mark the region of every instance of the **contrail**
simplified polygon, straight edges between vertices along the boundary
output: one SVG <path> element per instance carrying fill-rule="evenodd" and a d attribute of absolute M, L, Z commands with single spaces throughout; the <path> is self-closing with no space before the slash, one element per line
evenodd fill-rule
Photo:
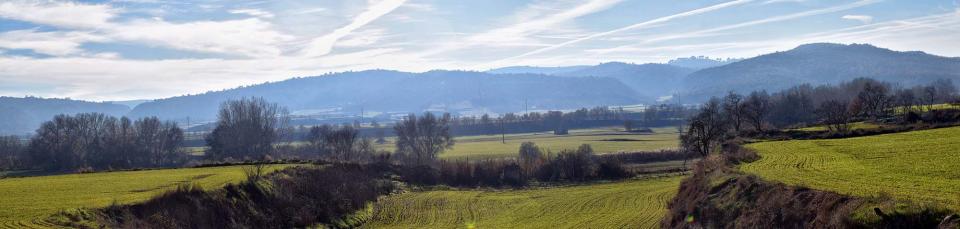
<path fill-rule="evenodd" d="M 674 19 L 692 16 L 717 10 L 747 3 L 754 1 L 755 0 L 737 0 L 692 10 L 672 15 L 666 16 L 643 22 L 608 31 L 594 34 L 565 42 L 536 50 L 519 55 L 500 60 L 501 61 L 511 60 L 528 56 L 552 50 L 569 45 L 596 38 L 624 31 L 649 27 L 661 23 L 669 21 Z"/>

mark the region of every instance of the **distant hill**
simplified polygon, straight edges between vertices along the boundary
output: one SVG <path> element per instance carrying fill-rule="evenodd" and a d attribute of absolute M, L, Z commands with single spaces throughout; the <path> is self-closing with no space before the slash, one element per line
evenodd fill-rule
<path fill-rule="evenodd" d="M 491 70 L 486 72 L 499 74 L 516 73 L 524 73 L 543 74 L 556 76 L 577 77 L 606 77 L 616 79 L 620 81 L 634 90 L 643 97 L 652 98 L 663 96 L 670 95 L 676 92 L 681 88 L 683 78 L 688 74 L 696 70 L 694 69 L 665 64 L 635 64 L 619 62 L 610 62 L 592 66 L 548 67 L 540 67 L 522 66 L 508 67 Z"/>
<path fill-rule="evenodd" d="M 570 72 L 559 73 L 558 75 L 565 76 L 572 76 L 589 77 L 589 76 L 614 78 L 622 82 L 636 91 L 641 95 L 647 97 L 656 97 L 670 95 L 676 92 L 681 88 L 684 77 L 695 70 L 686 68 L 663 64 L 633 64 L 618 62 L 610 62 Z"/>
<path fill-rule="evenodd" d="M 106 103 L 109 103 L 123 105 L 131 108 L 136 107 L 136 106 L 145 102 L 152 101 L 150 100 L 126 100 L 124 101 L 106 101 Z"/>
<path fill-rule="evenodd" d="M 679 58 L 672 60 L 668 61 L 668 65 L 688 68 L 693 69 L 701 69 L 715 67 L 720 66 L 739 61 L 744 59 L 729 58 L 725 59 L 716 59 L 703 56 L 690 56 L 692 57 Z"/>
<path fill-rule="evenodd" d="M 361 108 L 368 112 L 419 112 L 425 110 L 437 110 L 458 113 L 475 111 L 504 112 L 522 111 L 525 105 L 532 109 L 565 109 L 603 105 L 634 104 L 643 101 L 636 92 L 615 79 L 594 77 L 556 77 L 537 74 L 491 74 L 479 72 L 447 71 L 434 71 L 423 73 L 412 73 L 382 70 L 338 73 L 320 76 L 299 78 L 196 95 L 175 97 L 143 103 L 134 108 L 129 115 L 135 117 L 155 115 L 165 119 L 182 119 L 189 116 L 194 120 L 214 120 L 216 110 L 221 102 L 242 97 L 259 96 L 287 107 L 292 111 L 327 110 L 341 110 L 359 112 Z"/>
<path fill-rule="evenodd" d="M 591 66 L 580 65 L 576 66 L 549 67 L 522 66 L 515 66 L 499 68 L 486 71 L 486 73 L 497 74 L 523 74 L 527 73 L 534 74 L 544 74 L 549 75 L 568 72 L 580 70 Z"/>
<path fill-rule="evenodd" d="M 867 77 L 890 82 L 905 86 L 910 86 L 928 83 L 937 79 L 950 79 L 960 82 L 960 58 L 953 58 L 937 56 L 918 51 L 900 52 L 864 44 L 845 45 L 841 44 L 815 43 L 800 46 L 791 50 L 763 55 L 717 67 L 704 69 L 690 74 L 682 86 L 689 101 L 701 101 L 711 96 L 721 95 L 730 90 L 745 92 L 762 89 L 777 90 L 800 84 L 807 83 L 814 85 L 838 83 L 860 77 Z"/>
<path fill-rule="evenodd" d="M 13 134 L 29 134 L 36 130 L 42 122 L 52 119 L 55 115 L 62 114 L 71 114 L 93 112 L 103 113 L 114 116 L 121 116 L 125 114 L 129 111 L 129 107 L 122 105 L 106 103 L 100 103 L 81 101 L 66 99 L 50 99 L 30 97 L 23 98 L 7 97 L 0 97 L 0 134 L 8 135 Z"/>

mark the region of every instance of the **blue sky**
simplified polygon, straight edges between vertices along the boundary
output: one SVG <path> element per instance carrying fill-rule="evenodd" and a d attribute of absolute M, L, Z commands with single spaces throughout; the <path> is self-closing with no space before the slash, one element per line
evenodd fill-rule
<path fill-rule="evenodd" d="M 896 50 L 918 50 L 945 56 L 960 56 L 960 4 L 955 0 L 855 0 L 833 1 L 801 0 L 735 0 L 713 1 L 677 0 L 605 0 L 549 1 L 491 0 L 479 1 L 415 0 L 288 1 L 284 0 L 107 0 L 93 1 L 1 0 L 0 5 L 0 95 L 21 96 L 66 97 L 98 101 L 160 98 L 338 71 L 376 69 L 423 71 L 434 69 L 480 70 L 515 65 L 558 66 L 620 61 L 638 63 L 660 63 L 678 57 L 705 55 L 720 58 L 740 58 L 789 49 L 801 44 L 814 42 L 867 43 Z"/>

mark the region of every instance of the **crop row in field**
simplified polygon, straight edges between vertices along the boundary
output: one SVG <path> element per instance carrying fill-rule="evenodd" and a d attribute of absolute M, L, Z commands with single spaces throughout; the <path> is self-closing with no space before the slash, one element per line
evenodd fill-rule
<path fill-rule="evenodd" d="M 936 129 L 842 139 L 820 140 L 801 140 L 766 142 L 751 144 L 746 146 L 757 151 L 762 158 L 758 161 L 742 165 L 740 169 L 746 172 L 756 174 L 764 178 L 783 182 L 789 184 L 859 196 L 890 196 L 898 199 L 925 202 L 940 203 L 956 210 L 960 210 L 960 166 L 960 127 Z"/>
<path fill-rule="evenodd" d="M 613 183 L 539 189 L 484 191 L 480 190 L 462 191 L 437 191 L 413 192 L 391 196 L 376 203 L 370 221 L 363 225 L 368 228 L 655 228 L 666 211 L 666 204 L 674 196 L 682 177 L 666 177 Z"/>
<path fill-rule="evenodd" d="M 228 183 L 241 181 L 245 178 L 242 168 L 238 166 L 218 167 L 112 172 L 0 179 L 0 228 L 48 227 L 43 220 L 61 210 L 80 208 L 93 208 L 104 207 L 114 203 L 129 203 L 146 200 L 184 183 L 195 183 L 207 188 L 218 188 Z M 271 171 L 290 165 L 275 165 L 270 167 Z"/>

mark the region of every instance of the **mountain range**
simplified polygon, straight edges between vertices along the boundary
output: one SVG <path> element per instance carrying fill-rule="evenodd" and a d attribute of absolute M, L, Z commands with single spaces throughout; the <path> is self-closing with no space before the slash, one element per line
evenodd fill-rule
<path fill-rule="evenodd" d="M 222 101 L 244 97 L 259 96 L 288 107 L 294 114 L 305 115 L 359 114 L 362 110 L 369 114 L 398 114 L 428 110 L 470 115 L 531 110 L 566 109 L 604 105 L 623 105 L 654 102 L 659 98 L 680 95 L 684 103 L 694 103 L 732 91 L 744 93 L 762 89 L 773 91 L 800 84 L 830 84 L 862 77 L 869 77 L 905 86 L 924 84 L 939 79 L 960 80 L 960 58 L 938 56 L 916 51 L 900 52 L 864 44 L 842 44 L 817 43 L 802 45 L 790 50 L 762 55 L 746 59 L 713 59 L 702 57 L 681 58 L 662 64 L 637 64 L 614 62 L 591 65 L 548 67 L 518 66 L 494 69 L 482 72 L 436 70 L 422 73 L 414 73 L 384 70 L 334 73 L 319 76 L 303 77 L 200 94 L 145 101 L 131 101 L 112 103 L 95 103 L 62 99 L 0 98 L 0 133 L 20 133 L 31 130 L 56 113 L 100 112 L 134 117 L 157 116 L 165 119 L 182 120 L 188 117 L 200 121 L 214 119 L 217 107 Z M 135 105 L 132 109 L 121 104 Z"/>

